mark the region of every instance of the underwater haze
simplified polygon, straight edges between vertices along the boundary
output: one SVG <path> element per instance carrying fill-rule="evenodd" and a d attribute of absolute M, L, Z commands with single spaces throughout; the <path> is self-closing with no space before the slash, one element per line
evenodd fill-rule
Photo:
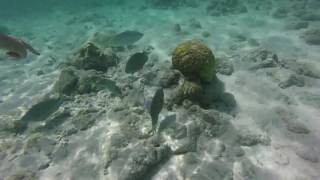
<path fill-rule="evenodd" d="M 320 0 L 127 0 L 0 0 L 0 180 L 219 180 L 320 180 Z"/>

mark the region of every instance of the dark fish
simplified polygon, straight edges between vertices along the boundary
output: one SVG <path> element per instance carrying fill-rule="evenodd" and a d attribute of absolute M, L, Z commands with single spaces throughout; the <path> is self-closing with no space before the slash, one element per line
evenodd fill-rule
<path fill-rule="evenodd" d="M 27 122 L 34 121 L 41 121 L 45 120 L 59 108 L 62 103 L 62 100 L 59 98 L 49 98 L 43 100 L 31 107 L 21 119 L 21 121 Z"/>
<path fill-rule="evenodd" d="M 161 111 L 163 107 L 164 101 L 164 92 L 162 88 L 159 88 L 155 93 L 155 94 L 152 99 L 150 107 L 149 113 L 151 117 L 152 123 L 152 132 L 155 132 L 159 114 Z"/>
<path fill-rule="evenodd" d="M 17 59 L 24 58 L 27 56 L 27 52 L 29 51 L 33 53 L 33 54 L 40 55 L 40 53 L 34 49 L 31 45 L 27 43 L 22 40 L 15 37 L 3 34 L 0 33 L 0 49 L 5 49 L 3 50 L 7 51 L 7 55 L 8 55 Z"/>
<path fill-rule="evenodd" d="M 148 59 L 148 57 L 147 53 L 143 52 L 138 52 L 140 53 L 136 53 L 131 56 L 128 61 L 125 68 L 125 72 L 128 73 L 134 73 L 142 69 L 144 65 L 147 61 Z"/>
<path fill-rule="evenodd" d="M 115 36 L 111 41 L 111 45 L 114 47 L 121 47 L 131 45 L 138 41 L 139 40 L 143 37 L 143 34 L 139 32 L 135 31 L 125 31 L 115 35 Z"/>

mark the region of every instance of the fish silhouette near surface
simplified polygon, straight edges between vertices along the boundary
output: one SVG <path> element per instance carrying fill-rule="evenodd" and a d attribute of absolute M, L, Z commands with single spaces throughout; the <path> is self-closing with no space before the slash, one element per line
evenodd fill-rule
<path fill-rule="evenodd" d="M 153 133 L 153 135 L 156 131 L 158 120 L 159 115 L 163 107 L 164 103 L 164 92 L 162 88 L 159 88 L 155 93 L 151 101 L 147 101 L 145 102 L 145 106 L 149 111 L 149 113 L 151 117 L 152 124 L 152 128 L 151 133 Z"/>
<path fill-rule="evenodd" d="M 114 47 L 119 47 L 128 46 L 133 44 L 139 40 L 143 37 L 143 33 L 142 33 L 135 31 L 125 31 L 120 33 L 116 35 L 115 35 L 111 41 L 111 45 Z"/>
<path fill-rule="evenodd" d="M 40 55 L 40 53 L 34 49 L 31 45 L 27 43 L 22 40 L 15 37 L 3 34 L 0 33 L 0 49 L 2 49 L 7 52 L 6 53 L 7 55 L 16 59 L 21 59 L 26 57 L 29 51 L 36 55 Z"/>
<path fill-rule="evenodd" d="M 136 72 L 142 69 L 144 65 L 148 60 L 148 54 L 145 52 L 140 52 L 133 54 L 129 59 L 126 65 L 125 70 L 126 73 L 131 73 L 131 74 Z"/>

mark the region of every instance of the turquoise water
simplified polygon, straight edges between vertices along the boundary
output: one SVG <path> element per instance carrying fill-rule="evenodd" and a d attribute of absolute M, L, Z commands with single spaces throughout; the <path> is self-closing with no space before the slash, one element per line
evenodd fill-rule
<path fill-rule="evenodd" d="M 230 179 L 239 180 L 320 180 L 320 130 L 320 65 L 319 61 L 320 39 L 320 3 L 316 0 L 284 0 L 280 1 L 266 0 L 262 1 L 244 0 L 144 0 L 137 1 L 119 0 L 67 0 L 63 1 L 43 0 L 0 0 L 0 179 L 81 180 L 105 179 L 110 180 L 214 180 Z"/>

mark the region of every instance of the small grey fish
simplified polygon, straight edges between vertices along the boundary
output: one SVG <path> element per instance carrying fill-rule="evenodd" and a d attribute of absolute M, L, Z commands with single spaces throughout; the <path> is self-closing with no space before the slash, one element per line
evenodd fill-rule
<path fill-rule="evenodd" d="M 126 73 L 134 73 L 142 69 L 144 65 L 148 60 L 148 54 L 145 52 L 140 52 L 133 54 L 129 59 L 126 65 L 125 70 Z"/>
<path fill-rule="evenodd" d="M 121 47 L 131 45 L 138 41 L 139 40 L 143 37 L 143 33 L 142 33 L 135 31 L 125 31 L 120 33 L 116 35 L 115 35 L 111 41 L 111 45 L 114 47 Z"/>
<path fill-rule="evenodd" d="M 159 113 L 160 113 L 163 107 L 164 103 L 164 92 L 162 88 L 159 88 L 155 93 L 155 94 L 152 99 L 150 106 L 149 113 L 151 117 L 152 123 L 152 132 L 154 133 L 156 130 L 156 126 L 158 122 Z"/>

